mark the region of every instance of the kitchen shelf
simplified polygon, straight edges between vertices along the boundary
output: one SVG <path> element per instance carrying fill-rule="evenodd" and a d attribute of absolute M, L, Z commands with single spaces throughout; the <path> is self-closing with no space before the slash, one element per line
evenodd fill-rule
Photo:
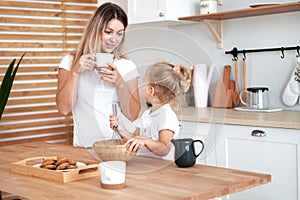
<path fill-rule="evenodd" d="M 242 9 L 236 10 L 219 12 L 215 13 L 207 14 L 203 14 L 199 15 L 182 17 L 178 18 L 178 20 L 193 21 L 202 21 L 206 24 L 218 43 L 218 47 L 222 49 L 223 35 L 223 30 L 222 24 L 223 20 L 227 20 L 239 18 L 259 16 L 266 15 L 283 13 L 300 11 L 300 2 L 295 2 L 291 3 L 284 3 L 284 4 L 260 6 L 259 7 Z M 217 26 L 216 28 L 211 24 L 216 22 Z"/>

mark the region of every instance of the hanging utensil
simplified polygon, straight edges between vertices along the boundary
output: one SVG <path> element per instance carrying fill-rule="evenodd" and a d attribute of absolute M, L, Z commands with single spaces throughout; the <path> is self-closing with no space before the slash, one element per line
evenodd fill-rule
<path fill-rule="evenodd" d="M 244 57 L 242 61 L 243 73 L 243 86 L 241 94 L 241 99 L 243 102 L 247 102 L 247 95 L 248 97 L 246 86 L 246 58 Z"/>
<path fill-rule="evenodd" d="M 238 58 L 234 59 L 235 67 L 235 85 L 233 97 L 233 102 L 234 106 L 239 106 L 240 102 L 240 97 L 238 86 L 238 59 L 236 59 Z"/>

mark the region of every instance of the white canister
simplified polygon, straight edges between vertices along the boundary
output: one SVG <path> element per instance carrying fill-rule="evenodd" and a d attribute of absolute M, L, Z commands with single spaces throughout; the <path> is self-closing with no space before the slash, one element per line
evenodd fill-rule
<path fill-rule="evenodd" d="M 206 14 L 213 13 L 217 12 L 217 0 L 200 0 L 200 14 Z"/>
<path fill-rule="evenodd" d="M 102 162 L 99 164 L 100 168 L 100 173 L 101 187 L 107 189 L 119 189 L 125 187 L 126 177 L 126 162 L 124 161 L 105 161 L 107 162 Z"/>
<path fill-rule="evenodd" d="M 207 75 L 207 65 L 205 64 L 198 64 L 194 66 L 193 79 L 194 97 L 195 103 L 195 107 L 207 107 L 208 95 Z"/>

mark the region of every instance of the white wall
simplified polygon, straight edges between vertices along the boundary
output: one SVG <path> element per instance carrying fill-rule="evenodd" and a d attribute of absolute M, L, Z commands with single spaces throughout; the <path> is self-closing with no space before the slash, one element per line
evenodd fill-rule
<path fill-rule="evenodd" d="M 156 60 L 163 59 L 175 63 L 181 62 L 187 65 L 199 63 L 215 63 L 218 69 L 214 76 L 213 82 L 210 88 L 212 95 L 213 91 L 214 82 L 218 79 L 224 65 L 229 64 L 232 66 L 231 79 L 234 79 L 233 71 L 234 67 L 231 56 L 224 53 L 225 51 L 230 50 L 234 47 L 241 49 L 252 49 L 295 46 L 300 45 L 300 11 L 289 13 L 227 20 L 223 22 L 223 33 L 224 37 L 223 44 L 223 49 L 218 49 L 215 40 L 207 28 L 203 23 L 198 23 L 194 24 L 154 28 L 149 25 L 143 26 L 139 29 L 131 28 L 127 31 L 126 45 L 129 58 L 135 61 L 139 66 L 143 67 Z M 291 110 L 300 110 L 300 103 L 292 107 L 285 106 L 281 100 L 283 91 L 296 65 L 296 51 L 285 51 L 285 58 L 281 60 L 281 51 L 276 52 L 267 52 L 247 54 L 247 86 L 268 86 L 270 90 L 270 105 L 274 107 L 279 107 Z M 254 1 L 246 0 L 241 1 L 231 0 L 223 0 L 223 5 L 218 6 L 218 10 L 222 11 L 246 8 L 251 4 L 257 3 L 268 2 L 258 0 Z M 239 84 L 240 90 L 242 89 L 241 72 L 241 56 L 239 57 L 240 71 L 240 79 Z M 119 0 L 118 3 L 126 9 L 126 0 Z M 282 0 L 276 2 L 291 2 Z"/>

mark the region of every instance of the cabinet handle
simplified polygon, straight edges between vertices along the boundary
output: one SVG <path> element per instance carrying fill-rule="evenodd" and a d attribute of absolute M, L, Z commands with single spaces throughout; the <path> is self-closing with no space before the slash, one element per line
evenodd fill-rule
<path fill-rule="evenodd" d="M 266 135 L 266 133 L 262 130 L 253 130 L 251 135 L 255 137 L 265 137 Z"/>
<path fill-rule="evenodd" d="M 164 17 L 164 13 L 160 12 L 162 13 L 159 13 L 159 17 Z"/>

